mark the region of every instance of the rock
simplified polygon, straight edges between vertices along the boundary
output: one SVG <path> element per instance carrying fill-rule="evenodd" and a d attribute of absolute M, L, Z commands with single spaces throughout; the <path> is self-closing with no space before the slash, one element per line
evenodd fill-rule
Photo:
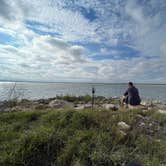
<path fill-rule="evenodd" d="M 141 107 L 138 105 L 134 106 L 129 104 L 128 103 L 128 108 L 131 109 L 139 109 Z"/>
<path fill-rule="evenodd" d="M 107 110 L 111 110 L 115 111 L 119 109 L 118 108 L 116 105 L 112 104 L 103 104 L 103 108 Z"/>
<path fill-rule="evenodd" d="M 11 110 L 12 109 L 8 107 L 8 108 L 3 109 L 2 111 L 6 112 L 10 112 Z"/>
<path fill-rule="evenodd" d="M 78 110 L 87 109 L 91 109 L 92 107 L 92 105 L 90 104 L 80 104 L 76 106 L 75 109 Z"/>
<path fill-rule="evenodd" d="M 85 104 L 84 107 L 84 109 L 87 109 L 92 108 L 92 105 L 90 104 Z"/>
<path fill-rule="evenodd" d="M 0 102 L 0 108 L 3 107 L 4 107 L 5 103 L 6 102 Z"/>
<path fill-rule="evenodd" d="M 117 96 L 113 96 L 112 99 L 119 99 L 119 97 Z"/>
<path fill-rule="evenodd" d="M 154 109 L 152 107 L 148 107 L 146 111 L 150 111 Z"/>
<path fill-rule="evenodd" d="M 0 103 L 0 112 L 7 112 L 11 111 L 11 108 L 8 101 L 3 101 L 1 102 Z"/>
<path fill-rule="evenodd" d="M 143 113 L 146 113 L 150 110 L 143 109 L 145 110 L 142 110 Z"/>
<path fill-rule="evenodd" d="M 146 106 L 147 104 L 147 102 L 145 101 L 141 101 L 141 105 Z"/>
<path fill-rule="evenodd" d="M 152 127 L 154 125 L 151 123 L 149 123 L 149 127 Z"/>
<path fill-rule="evenodd" d="M 80 110 L 84 109 L 84 105 L 78 105 L 80 106 L 76 106 L 75 109 L 76 110 Z"/>
<path fill-rule="evenodd" d="M 39 109 L 37 110 L 41 109 L 45 109 L 50 107 L 46 104 L 44 104 L 40 103 L 40 104 L 35 105 L 34 109 Z"/>
<path fill-rule="evenodd" d="M 20 106 L 26 108 L 33 108 L 36 104 L 37 106 L 38 102 L 24 99 L 23 99 L 17 104 Z"/>
<path fill-rule="evenodd" d="M 14 106 L 16 107 L 12 107 L 11 110 L 13 112 L 18 111 L 22 111 L 23 109 L 23 108 L 19 106 Z"/>
<path fill-rule="evenodd" d="M 162 114 L 166 114 L 166 110 L 160 110 L 159 108 L 158 112 Z"/>
<path fill-rule="evenodd" d="M 145 127 L 146 124 L 143 122 L 142 121 L 139 125 L 139 127 Z"/>
<path fill-rule="evenodd" d="M 73 107 L 73 104 L 63 100 L 61 100 L 55 99 L 57 100 L 53 100 L 49 102 L 48 106 L 52 108 L 58 108 L 71 107 L 69 108 Z"/>
<path fill-rule="evenodd" d="M 130 125 L 126 124 L 125 122 L 121 121 L 122 122 L 118 122 L 118 126 L 120 130 L 125 130 L 126 131 L 130 129 L 131 128 Z"/>
<path fill-rule="evenodd" d="M 160 104 L 163 103 L 159 100 L 155 100 L 154 99 L 153 104 Z"/>
<path fill-rule="evenodd" d="M 48 99 L 40 99 L 36 101 L 39 103 L 42 104 L 49 104 L 50 100 Z"/>
<path fill-rule="evenodd" d="M 27 99 L 22 99 L 19 103 L 19 104 L 23 104 L 28 103 L 31 101 Z"/>
<path fill-rule="evenodd" d="M 166 109 L 166 107 L 163 103 L 161 104 L 155 104 L 155 106 L 159 109 L 164 110 L 162 109 Z"/>
<path fill-rule="evenodd" d="M 157 139 L 156 142 L 160 143 L 162 141 L 159 139 Z"/>
<path fill-rule="evenodd" d="M 119 132 L 122 137 L 126 136 L 127 134 L 127 133 L 121 130 Z"/>
<path fill-rule="evenodd" d="M 152 104 L 152 102 L 148 101 L 141 101 L 141 105 L 146 106 L 151 106 Z"/>

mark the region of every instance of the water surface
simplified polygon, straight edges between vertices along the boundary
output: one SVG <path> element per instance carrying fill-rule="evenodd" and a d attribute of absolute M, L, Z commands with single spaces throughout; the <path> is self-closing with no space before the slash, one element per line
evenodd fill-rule
<path fill-rule="evenodd" d="M 18 82 L 16 83 L 15 92 L 15 96 L 18 96 L 22 98 L 30 99 L 34 99 L 45 98 L 54 97 L 57 95 L 76 95 L 76 96 L 89 94 L 90 96 L 91 94 L 91 88 L 94 86 L 96 90 L 96 95 L 103 96 L 107 97 L 122 96 L 127 87 L 127 84 L 114 84 L 94 83 L 95 84 L 89 83 L 38 83 L 22 82 Z M 166 84 L 136 84 L 136 87 L 139 89 L 140 95 L 143 99 L 158 100 L 166 100 Z M 0 101 L 5 100 L 10 98 L 11 90 L 14 86 L 15 83 L 11 82 L 0 82 Z"/>

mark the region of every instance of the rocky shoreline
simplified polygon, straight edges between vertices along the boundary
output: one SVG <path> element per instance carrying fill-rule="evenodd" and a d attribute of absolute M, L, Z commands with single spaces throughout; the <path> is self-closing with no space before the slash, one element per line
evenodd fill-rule
<path fill-rule="evenodd" d="M 92 107 L 91 96 L 81 96 L 77 97 L 73 96 L 57 96 L 57 97 L 45 99 L 31 100 L 24 99 L 20 100 L 1 101 L 0 104 L 0 110 L 1 112 L 22 111 L 34 110 L 49 109 L 73 109 L 78 110 L 87 109 L 91 109 Z M 101 110 L 108 110 L 117 111 L 125 108 L 125 107 L 121 105 L 121 101 L 119 97 L 108 98 L 101 96 L 96 96 L 94 102 L 94 109 Z M 142 101 L 140 106 L 134 107 L 129 108 L 132 109 L 140 109 L 145 112 L 152 110 L 165 114 L 166 112 L 166 102 L 156 101 Z"/>

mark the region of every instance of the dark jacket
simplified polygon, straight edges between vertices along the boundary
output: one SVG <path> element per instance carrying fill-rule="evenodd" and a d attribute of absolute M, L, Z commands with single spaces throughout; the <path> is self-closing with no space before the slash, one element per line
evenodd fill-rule
<path fill-rule="evenodd" d="M 140 100 L 138 89 L 136 87 L 132 86 L 133 87 L 129 87 L 124 94 L 124 96 L 128 97 L 127 98 L 127 102 L 126 100 L 127 104 L 134 105 L 139 105 L 141 101 L 141 98 Z"/>

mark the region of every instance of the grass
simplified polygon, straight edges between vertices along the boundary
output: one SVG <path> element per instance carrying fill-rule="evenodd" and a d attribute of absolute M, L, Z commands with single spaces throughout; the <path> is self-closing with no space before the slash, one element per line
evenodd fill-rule
<path fill-rule="evenodd" d="M 42 110 L 40 111 L 16 112 L 0 113 L 0 165 L 3 166 L 76 166 L 102 166 L 115 166 L 119 164 L 122 166 L 128 161 L 138 161 L 142 163 L 142 165 L 155 166 L 166 165 L 166 116 L 161 115 L 153 112 L 143 113 L 139 110 L 131 111 L 119 111 L 115 112 L 109 111 L 98 111 L 84 110 L 80 111 L 66 110 Z M 145 131 L 141 133 L 136 127 L 138 119 L 138 115 L 149 118 L 151 122 L 156 122 L 160 128 L 156 133 L 150 135 Z M 122 135 L 118 129 L 117 124 L 119 121 L 123 121 L 132 126 L 131 129 L 126 136 Z"/>
<path fill-rule="evenodd" d="M 86 103 L 91 102 L 92 98 L 90 95 L 80 96 L 76 97 L 78 96 L 64 95 L 66 96 L 56 96 L 57 99 L 65 100 L 65 101 L 77 103 L 82 102 Z"/>

